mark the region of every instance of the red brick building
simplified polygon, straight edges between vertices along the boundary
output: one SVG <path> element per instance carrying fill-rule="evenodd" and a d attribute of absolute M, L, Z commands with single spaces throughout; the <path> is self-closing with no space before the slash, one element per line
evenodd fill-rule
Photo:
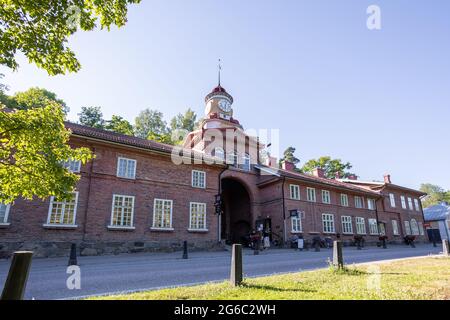
<path fill-rule="evenodd" d="M 66 125 L 72 132 L 70 143 L 73 147 L 84 146 L 90 148 L 96 156 L 94 160 L 83 166 L 76 162 L 67 163 L 67 168 L 81 175 L 72 201 L 60 202 L 52 197 L 46 201 L 24 201 L 19 199 L 11 206 L 0 205 L 0 257 L 9 255 L 13 250 L 34 250 L 37 256 L 53 256 L 67 254 L 71 243 L 77 243 L 83 255 L 179 249 L 185 239 L 194 248 L 209 249 L 221 247 L 225 243 L 244 242 L 251 230 L 261 226 L 270 232 L 273 243 L 286 243 L 294 236 L 301 236 L 307 240 L 317 236 L 342 239 L 351 245 L 356 235 L 364 236 L 366 243 L 378 242 L 380 234 L 387 236 L 390 242 L 402 243 L 404 235 L 415 235 L 418 241 L 425 241 L 422 209 L 419 199 L 424 193 L 392 184 L 388 175 L 383 182 L 366 182 L 355 180 L 327 179 L 319 168 L 311 175 L 296 173 L 291 163 L 284 163 L 280 169 L 274 159 L 264 160 L 259 156 L 264 148 L 256 136 L 249 136 L 238 121 L 233 118 L 232 97 L 219 85 L 206 98 L 206 116 L 198 130 L 188 134 L 182 149 L 155 142 L 70 123 Z"/>

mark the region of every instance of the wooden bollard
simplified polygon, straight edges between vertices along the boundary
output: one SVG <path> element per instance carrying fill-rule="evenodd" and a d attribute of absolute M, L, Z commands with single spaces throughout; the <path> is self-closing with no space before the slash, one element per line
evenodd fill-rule
<path fill-rule="evenodd" d="M 68 266 L 74 265 L 78 265 L 77 262 L 76 248 L 76 244 L 74 243 L 72 243 L 71 246 L 70 254 L 68 264 Z"/>
<path fill-rule="evenodd" d="M 238 244 L 233 244 L 232 249 L 231 269 L 230 276 L 230 282 L 232 286 L 238 286 L 242 283 L 243 277 L 243 270 L 242 249 L 242 245 Z"/>
<path fill-rule="evenodd" d="M 187 241 L 184 241 L 183 244 L 183 252 L 182 259 L 188 259 L 188 254 Z"/>
<path fill-rule="evenodd" d="M 333 248 L 333 265 L 338 268 L 341 269 L 344 267 L 343 257 L 342 248 L 342 241 L 334 241 Z"/>
<path fill-rule="evenodd" d="M 31 265 L 32 257 L 33 252 L 29 251 L 18 251 L 14 252 L 11 264 L 1 297 L 1 300 L 21 300 L 23 299 L 27 282 Z"/>
<path fill-rule="evenodd" d="M 446 256 L 450 256 L 450 251 L 449 240 L 445 239 L 443 241 L 442 239 L 443 249 L 443 255 Z"/>

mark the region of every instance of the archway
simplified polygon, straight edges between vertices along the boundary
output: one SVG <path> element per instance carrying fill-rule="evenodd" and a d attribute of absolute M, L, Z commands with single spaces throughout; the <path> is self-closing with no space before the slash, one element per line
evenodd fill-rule
<path fill-rule="evenodd" d="M 237 243 L 246 244 L 248 241 L 248 237 L 253 227 L 251 208 L 251 200 L 248 192 L 242 183 L 237 180 L 230 178 L 224 178 L 222 181 L 222 204 L 223 213 L 221 219 L 221 238 L 226 241 L 227 244 Z"/>

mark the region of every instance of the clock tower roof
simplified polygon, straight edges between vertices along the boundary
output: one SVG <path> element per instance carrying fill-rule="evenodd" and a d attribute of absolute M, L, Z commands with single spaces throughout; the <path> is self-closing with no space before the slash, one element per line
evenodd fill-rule
<path fill-rule="evenodd" d="M 233 98 L 220 84 L 212 90 L 205 98 L 205 102 L 216 96 L 224 96 L 230 100 L 230 103 L 233 103 Z"/>

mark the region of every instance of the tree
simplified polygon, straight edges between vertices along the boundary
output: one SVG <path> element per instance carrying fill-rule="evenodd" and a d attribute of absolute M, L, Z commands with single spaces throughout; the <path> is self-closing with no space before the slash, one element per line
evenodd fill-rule
<path fill-rule="evenodd" d="M 47 107 L 24 110 L 7 111 L 4 107 L 0 105 L 0 202 L 7 204 L 20 197 L 31 200 L 34 196 L 43 199 L 53 195 L 60 199 L 67 199 L 74 188 L 79 176 L 70 172 L 62 166 L 63 162 L 70 160 L 78 160 L 85 163 L 93 157 L 89 149 L 85 148 L 72 149 L 67 143 L 69 139 L 70 133 L 64 126 L 64 113 L 56 102 L 50 101 Z"/>
<path fill-rule="evenodd" d="M 281 162 L 286 161 L 293 163 L 295 165 L 297 165 L 300 161 L 294 154 L 296 149 L 294 147 L 290 146 L 285 150 L 283 154 L 283 158 L 280 159 L 280 165 L 281 163 Z"/>
<path fill-rule="evenodd" d="M 197 116 L 195 112 L 189 108 L 188 109 L 184 114 L 179 113 L 174 117 L 173 117 L 170 123 L 170 126 L 172 130 L 181 129 L 187 130 L 189 132 L 193 131 L 195 129 Z"/>
<path fill-rule="evenodd" d="M 61 0 L 57 1 L 39 0 L 28 1 L 24 0 L 2 1 L 0 8 L 0 63 L 15 70 L 19 67 L 16 58 L 18 51 L 23 53 L 30 62 L 45 70 L 51 75 L 63 74 L 67 72 L 77 72 L 81 66 L 74 53 L 67 45 L 69 37 L 75 33 L 79 27 L 83 31 L 93 30 L 99 21 L 101 29 L 105 28 L 109 31 L 112 24 L 121 27 L 126 23 L 128 4 L 139 3 L 141 0 Z"/>
<path fill-rule="evenodd" d="M 81 107 L 82 111 L 78 114 L 79 118 L 79 122 L 84 125 L 94 128 L 103 129 L 105 126 L 105 122 L 103 118 L 103 115 L 101 111 L 101 107 L 96 107 L 93 106 L 89 107 Z"/>
<path fill-rule="evenodd" d="M 426 183 L 421 185 L 420 190 L 421 191 L 428 194 L 426 198 L 422 200 L 422 204 L 424 208 L 434 205 L 435 205 L 443 201 L 445 201 L 450 202 L 450 191 L 445 191 L 442 187 L 428 183 Z"/>
<path fill-rule="evenodd" d="M 152 110 L 147 108 L 139 113 L 139 114 L 135 119 L 135 136 L 146 139 L 159 139 L 158 141 L 162 141 L 160 139 L 167 139 L 167 136 L 170 137 L 170 133 L 166 123 L 163 119 L 163 114 L 156 110 Z"/>
<path fill-rule="evenodd" d="M 133 127 L 130 123 L 130 122 L 124 119 L 120 116 L 113 115 L 111 119 L 111 120 L 106 121 L 105 129 L 115 132 L 123 134 L 132 136 L 133 134 Z"/>
<path fill-rule="evenodd" d="M 59 104 L 65 114 L 69 113 L 69 109 L 66 104 L 62 99 L 58 99 L 56 94 L 43 88 L 34 87 L 27 90 L 23 92 L 18 92 L 10 98 L 11 102 L 9 107 L 14 109 L 25 110 L 33 108 L 42 108 L 48 106 L 49 102 L 53 101 Z"/>
<path fill-rule="evenodd" d="M 343 178 L 347 178 L 354 174 L 348 171 L 353 167 L 349 162 L 344 163 L 341 159 L 332 159 L 328 156 L 323 156 L 317 159 L 312 159 L 306 162 L 301 169 L 302 172 L 311 174 L 315 168 L 322 168 L 325 172 L 325 176 L 330 179 L 333 179 L 339 176 Z"/>

